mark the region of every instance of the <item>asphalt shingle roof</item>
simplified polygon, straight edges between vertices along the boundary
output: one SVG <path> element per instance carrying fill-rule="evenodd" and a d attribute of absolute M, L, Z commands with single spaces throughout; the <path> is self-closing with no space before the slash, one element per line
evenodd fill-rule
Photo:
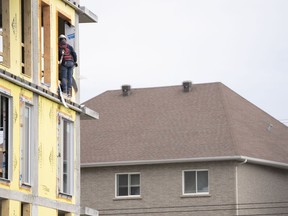
<path fill-rule="evenodd" d="M 122 90 L 108 91 L 85 102 L 86 106 L 100 113 L 100 120 L 81 120 L 81 164 L 91 163 L 131 161 L 162 160 L 190 158 L 234 156 L 246 156 L 279 162 L 288 163 L 288 128 L 278 121 L 221 83 L 209 83 L 207 84 L 193 84 L 191 92 L 183 92 L 182 85 L 176 86 L 152 88 L 132 89 L 130 96 L 122 96 Z M 269 124 L 274 125 L 269 130 Z"/>

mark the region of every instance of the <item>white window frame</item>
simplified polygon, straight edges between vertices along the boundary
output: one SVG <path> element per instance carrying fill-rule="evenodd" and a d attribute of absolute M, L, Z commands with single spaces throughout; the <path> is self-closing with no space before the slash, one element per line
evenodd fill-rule
<path fill-rule="evenodd" d="M 61 114 L 58 115 L 59 131 L 59 147 L 58 151 L 59 159 L 59 163 L 58 167 L 59 171 L 59 184 L 58 189 L 60 194 L 71 196 L 73 196 L 74 182 L 74 123 L 72 119 L 68 117 Z M 64 122 L 66 122 L 69 129 L 71 133 L 69 135 L 69 144 L 67 144 L 67 157 L 68 155 L 67 162 L 68 160 L 67 167 L 67 187 L 66 189 L 64 178 L 64 162 L 65 164 L 64 155 L 64 139 L 63 135 L 64 131 Z"/>
<path fill-rule="evenodd" d="M 132 172 L 130 173 L 116 173 L 115 176 L 115 198 L 122 198 L 133 197 L 138 198 L 136 197 L 141 197 L 141 176 L 140 172 Z M 128 195 L 126 196 L 119 196 L 118 194 L 118 190 L 119 186 L 118 183 L 118 176 L 120 175 L 128 175 Z M 131 195 L 131 186 L 132 188 L 131 181 L 131 175 L 139 175 L 139 195 Z M 135 184 L 134 186 L 136 186 Z"/>
<path fill-rule="evenodd" d="M 12 98 L 10 94 L 9 94 L 4 90 L 0 89 L 0 96 L 8 99 L 8 117 L 7 115 L 8 123 L 8 127 L 7 125 L 8 131 L 8 160 L 6 163 L 8 167 L 8 172 L 7 177 L 2 177 L 4 176 L 0 175 L 0 179 L 5 181 L 9 181 L 12 180 L 12 151 L 13 153 L 12 145 L 13 141 L 12 140 L 12 132 L 13 134 L 12 126 L 13 122 L 12 117 L 12 105 L 13 107 Z M 0 161 L 1 165 L 1 167 L 0 168 L 3 169 L 3 161 Z M 1 134 L 4 135 L 4 133 Z M 1 102 L 0 105 L 1 107 Z M 3 145 L 2 148 L 3 150 Z M 3 170 L 2 171 L 3 173 Z"/>
<path fill-rule="evenodd" d="M 21 172 L 20 177 L 21 175 L 20 181 L 22 185 L 31 186 L 31 171 L 32 173 L 31 164 L 31 158 L 32 154 L 31 154 L 33 142 L 32 144 L 32 137 L 31 139 L 33 127 L 32 122 L 33 124 L 33 107 L 32 102 L 29 101 L 22 97 L 19 99 L 24 103 L 22 109 L 22 118 L 21 139 L 21 161 L 20 168 Z M 28 135 L 26 132 L 26 126 L 27 128 L 25 116 L 26 109 L 28 109 L 29 116 L 28 122 L 29 120 L 28 127 Z M 28 144 L 27 141 L 27 135 L 28 137 Z"/>
<path fill-rule="evenodd" d="M 183 170 L 182 173 L 182 195 L 208 195 L 209 193 L 209 173 L 208 169 L 195 169 L 191 170 Z M 194 193 L 185 193 L 185 172 L 195 172 L 195 185 L 196 183 L 195 188 L 196 192 Z M 208 184 L 207 186 L 208 192 L 200 192 L 196 191 L 198 190 L 197 173 L 199 172 L 203 172 L 201 171 L 205 171 L 207 172 L 208 180 L 207 178 Z"/>

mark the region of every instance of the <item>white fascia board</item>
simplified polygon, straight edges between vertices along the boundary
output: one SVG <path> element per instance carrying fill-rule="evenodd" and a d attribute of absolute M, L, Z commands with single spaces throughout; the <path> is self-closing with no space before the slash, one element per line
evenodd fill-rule
<path fill-rule="evenodd" d="M 143 165 L 162 164 L 177 163 L 196 162 L 200 162 L 219 161 L 238 160 L 242 159 L 241 158 L 240 156 L 222 156 L 220 157 L 211 157 L 191 158 L 174 159 L 154 160 L 148 160 L 130 161 L 126 161 L 108 162 L 88 163 L 83 163 L 81 164 L 81 168 L 98 167 L 116 166 L 120 166 L 139 165 Z"/>
<path fill-rule="evenodd" d="M 81 6 L 74 1 L 73 3 L 71 0 L 61 0 L 66 4 L 67 4 L 75 10 L 79 15 L 79 23 L 93 23 L 98 22 L 98 18 L 97 15 L 96 15 L 85 7 L 86 6 Z"/>
<path fill-rule="evenodd" d="M 82 111 L 80 115 L 80 119 L 83 120 L 99 119 L 99 113 L 98 113 L 95 111 L 89 108 L 84 105 L 81 105 L 81 109 Z"/>
<path fill-rule="evenodd" d="M 268 160 L 255 158 L 243 156 L 241 158 L 248 163 L 256 164 L 261 165 L 273 167 L 284 169 L 288 169 L 288 164 L 286 163 L 279 162 Z"/>
<path fill-rule="evenodd" d="M 99 214 L 100 213 L 96 210 L 91 208 L 85 207 L 81 207 L 80 210 L 80 215 L 83 216 L 98 216 Z"/>
<path fill-rule="evenodd" d="M 79 12 L 79 23 L 93 23 L 98 22 L 98 18 L 97 15 L 96 15 L 91 11 L 84 6 L 80 6 L 81 12 Z"/>
<path fill-rule="evenodd" d="M 267 160 L 249 157 L 243 156 L 220 156 L 218 157 L 209 157 L 191 158 L 173 159 L 157 160 L 153 160 L 125 161 L 109 162 L 87 163 L 83 163 L 81 164 L 81 168 L 103 167 L 122 166 L 127 166 L 144 165 L 165 164 L 177 163 L 198 162 L 202 162 L 223 161 L 238 161 L 242 163 L 248 163 L 261 165 L 279 168 L 284 169 L 288 169 L 288 164 L 284 163 Z"/>

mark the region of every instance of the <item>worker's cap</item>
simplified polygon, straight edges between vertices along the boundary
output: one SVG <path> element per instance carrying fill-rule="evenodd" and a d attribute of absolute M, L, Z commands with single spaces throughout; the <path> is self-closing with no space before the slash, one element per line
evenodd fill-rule
<path fill-rule="evenodd" d="M 59 36 L 59 40 L 62 39 L 66 39 L 67 40 L 66 36 L 62 34 Z"/>

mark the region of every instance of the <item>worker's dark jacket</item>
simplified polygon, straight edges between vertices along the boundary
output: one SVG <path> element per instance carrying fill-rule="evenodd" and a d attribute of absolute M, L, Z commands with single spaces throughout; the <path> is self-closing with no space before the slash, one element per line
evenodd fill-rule
<path fill-rule="evenodd" d="M 60 61 L 62 57 L 62 65 L 65 65 L 65 62 L 68 61 L 73 61 L 75 64 L 77 61 L 77 55 L 72 46 L 65 42 L 66 41 L 61 41 L 59 45 L 58 53 L 59 59 Z M 62 56 L 63 54 L 63 58 Z"/>

